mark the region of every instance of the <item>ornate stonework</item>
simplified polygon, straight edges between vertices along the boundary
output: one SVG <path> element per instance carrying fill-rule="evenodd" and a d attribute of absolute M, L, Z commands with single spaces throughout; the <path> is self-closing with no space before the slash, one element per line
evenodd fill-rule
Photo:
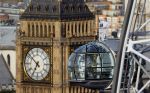
<path fill-rule="evenodd" d="M 85 89 L 78 86 L 71 86 L 69 83 L 68 73 L 67 66 L 67 62 L 70 54 L 73 50 L 79 46 L 91 41 L 95 40 L 96 36 L 94 21 L 94 16 L 88 9 L 88 8 L 84 2 L 85 1 L 79 0 L 60 0 L 62 1 L 56 0 L 32 0 L 31 3 L 24 13 L 21 15 L 20 20 L 20 27 L 18 31 L 17 38 L 17 76 L 16 74 L 17 80 L 17 85 L 16 89 L 17 93 L 86 93 L 86 91 L 90 91 L 92 90 Z M 49 73 L 45 79 L 38 81 L 33 80 L 29 77 L 27 75 L 24 69 L 23 63 L 28 51 L 33 48 L 41 48 L 47 50 L 49 56 L 50 64 L 51 69 L 50 67 Z"/>

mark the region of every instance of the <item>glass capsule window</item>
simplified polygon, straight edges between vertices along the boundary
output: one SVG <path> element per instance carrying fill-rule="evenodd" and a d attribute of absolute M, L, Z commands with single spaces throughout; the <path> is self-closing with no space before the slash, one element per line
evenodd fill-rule
<path fill-rule="evenodd" d="M 69 58 L 68 67 L 69 76 L 70 80 L 108 80 L 112 79 L 113 75 L 113 69 L 115 60 L 114 55 L 112 52 L 104 43 L 100 42 L 91 42 L 85 45 L 81 46 L 72 53 Z"/>

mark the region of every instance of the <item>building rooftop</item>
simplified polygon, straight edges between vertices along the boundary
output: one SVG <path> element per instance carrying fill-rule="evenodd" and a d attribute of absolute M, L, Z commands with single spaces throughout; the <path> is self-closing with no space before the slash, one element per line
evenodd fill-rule
<path fill-rule="evenodd" d="M 13 85 L 14 81 L 13 82 L 14 79 L 10 71 L 8 66 L 5 61 L 1 53 L 0 55 L 0 87 L 4 86 Z"/>
<path fill-rule="evenodd" d="M 15 26 L 11 27 L 5 26 L 2 27 L 1 25 L 0 30 L 0 49 L 12 49 L 10 50 L 15 49 L 16 43 L 15 45 L 16 37 L 16 27 Z"/>
<path fill-rule="evenodd" d="M 115 52 L 118 52 L 119 51 L 120 39 L 108 39 L 104 40 L 104 42 L 109 48 Z"/>
<path fill-rule="evenodd" d="M 87 19 L 93 19 L 94 17 L 93 13 L 91 13 L 84 1 L 85 0 L 60 0 L 62 1 L 56 0 L 32 0 L 28 7 L 25 11 L 21 16 L 21 19 L 27 19 L 25 18 L 33 19 L 37 19 L 35 18 L 42 19 L 46 19 L 63 20 L 67 20 L 74 19 L 72 20 Z"/>

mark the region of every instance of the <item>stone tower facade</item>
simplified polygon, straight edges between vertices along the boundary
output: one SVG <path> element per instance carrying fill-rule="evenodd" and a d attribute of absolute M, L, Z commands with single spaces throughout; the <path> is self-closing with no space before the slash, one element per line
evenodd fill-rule
<path fill-rule="evenodd" d="M 84 88 L 82 88 L 78 86 L 74 86 L 71 84 L 69 82 L 67 66 L 68 63 L 67 63 L 69 56 L 73 50 L 79 46 L 91 41 L 95 40 L 96 36 L 96 34 L 94 22 L 94 15 L 90 12 L 88 8 L 84 2 L 84 0 L 32 0 L 30 4 L 23 14 L 21 15 L 20 20 L 20 26 L 18 30 L 17 37 L 17 49 L 16 47 L 17 55 L 16 54 L 17 62 L 17 72 L 16 79 L 17 83 L 16 89 L 17 93 L 80 93 L 86 93 Z M 47 76 L 45 77 L 41 80 L 35 80 L 30 77 L 27 72 L 24 64 L 29 51 L 35 48 L 39 48 L 45 51 L 48 56 L 50 68 L 47 72 L 48 72 Z M 41 77 L 39 76 L 37 74 L 37 77 Z"/>

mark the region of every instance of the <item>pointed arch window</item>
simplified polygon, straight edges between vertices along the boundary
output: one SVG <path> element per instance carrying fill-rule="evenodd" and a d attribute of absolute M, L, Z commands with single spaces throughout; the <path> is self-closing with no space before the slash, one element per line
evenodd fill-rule
<path fill-rule="evenodd" d="M 36 35 L 38 38 L 39 34 L 39 27 L 37 23 L 36 28 Z"/>
<path fill-rule="evenodd" d="M 47 25 L 45 23 L 44 27 L 45 31 L 44 36 L 47 37 Z"/>
<path fill-rule="evenodd" d="M 29 11 L 33 11 L 33 6 L 32 4 L 29 8 Z"/>
<path fill-rule="evenodd" d="M 66 37 L 66 24 L 62 24 L 62 37 Z"/>
<path fill-rule="evenodd" d="M 7 58 L 8 65 L 10 68 L 11 63 L 10 62 L 10 55 L 8 53 Z"/>
<path fill-rule="evenodd" d="M 69 38 L 70 32 L 70 24 L 67 24 L 67 33 L 66 33 Z"/>
<path fill-rule="evenodd" d="M 82 10 L 82 6 L 80 4 L 79 6 L 79 12 L 83 11 Z"/>
<path fill-rule="evenodd" d="M 39 4 L 37 7 L 37 11 L 41 11 L 41 6 Z"/>
<path fill-rule="evenodd" d="M 48 29 L 48 37 L 52 34 L 51 29 L 51 24 L 49 24 Z"/>
<path fill-rule="evenodd" d="M 40 28 L 40 34 L 42 38 L 43 35 L 43 27 L 41 23 Z"/>
<path fill-rule="evenodd" d="M 77 36 L 77 25 L 75 23 L 75 36 Z"/>
<path fill-rule="evenodd" d="M 71 24 L 71 35 L 73 36 L 74 35 L 73 32 L 73 24 Z"/>
<path fill-rule="evenodd" d="M 34 24 L 32 24 L 32 36 L 36 36 L 33 34 L 35 33 Z"/>
<path fill-rule="evenodd" d="M 49 5 L 45 6 L 45 11 L 48 12 L 49 10 Z"/>
<path fill-rule="evenodd" d="M 68 23 L 68 27 L 67 28 L 69 32 L 70 29 L 70 25 Z"/>
<path fill-rule="evenodd" d="M 84 9 L 84 11 L 87 11 L 87 6 L 85 4 Z"/>
<path fill-rule="evenodd" d="M 53 37 L 55 37 L 55 26 L 53 24 Z"/>
<path fill-rule="evenodd" d="M 74 12 L 75 8 L 74 6 L 71 6 L 71 12 Z"/>
<path fill-rule="evenodd" d="M 30 28 L 30 24 L 28 24 L 28 36 L 30 36 L 30 31 L 31 33 Z"/>
<path fill-rule="evenodd" d="M 80 36 L 81 32 L 80 34 L 80 29 L 81 27 L 79 23 L 78 32 Z"/>
<path fill-rule="evenodd" d="M 84 35 L 84 23 L 82 23 L 82 32 Z"/>
<path fill-rule="evenodd" d="M 64 8 L 65 12 L 68 12 L 69 11 L 68 6 L 65 6 L 65 10 Z"/>
<path fill-rule="evenodd" d="M 88 32 L 88 26 L 86 22 L 86 26 L 85 29 L 87 35 Z"/>
<path fill-rule="evenodd" d="M 54 5 L 52 9 L 52 12 L 55 13 L 57 9 L 56 5 Z"/>

